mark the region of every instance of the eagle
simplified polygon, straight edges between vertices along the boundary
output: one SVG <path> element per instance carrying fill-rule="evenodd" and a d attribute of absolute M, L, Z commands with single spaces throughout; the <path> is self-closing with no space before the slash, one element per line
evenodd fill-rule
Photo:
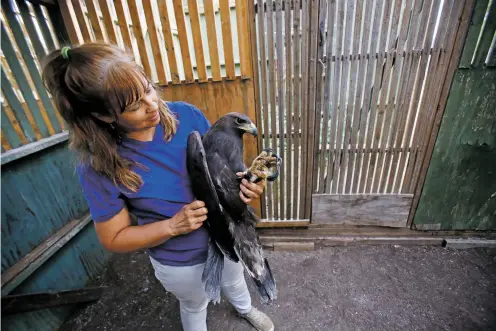
<path fill-rule="evenodd" d="M 202 281 L 208 298 L 215 303 L 220 302 L 220 285 L 224 261 L 224 256 L 235 262 L 241 262 L 248 274 L 254 282 L 258 290 L 262 304 L 277 298 L 276 283 L 255 230 L 256 223 L 260 220 L 253 209 L 242 200 L 239 195 L 242 178 L 254 183 L 264 180 L 273 181 L 278 177 L 281 162 L 281 158 L 270 149 L 265 149 L 254 160 L 251 167 L 247 169 L 243 161 L 243 134 L 248 133 L 254 136 L 258 134 L 256 127 L 249 117 L 240 113 L 233 112 L 219 118 L 207 131 L 202 137 L 196 130 L 190 133 L 187 140 L 187 169 L 194 196 L 205 203 L 208 211 L 207 218 L 204 224 L 210 235 L 207 261 L 202 276 Z M 235 174 L 242 171 L 243 177 Z"/>

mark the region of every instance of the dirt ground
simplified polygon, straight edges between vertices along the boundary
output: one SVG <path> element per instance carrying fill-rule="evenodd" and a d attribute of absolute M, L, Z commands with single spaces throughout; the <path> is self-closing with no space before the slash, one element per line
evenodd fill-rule
<path fill-rule="evenodd" d="M 377 330 L 496 330 L 496 249 L 454 250 L 438 247 L 366 246 L 324 248 L 308 252 L 266 252 L 278 283 L 279 295 L 278 300 L 269 306 L 261 306 L 257 295 L 249 282 L 254 304 L 270 315 L 278 331 L 301 331 L 334 330 L 338 331 Z M 104 274 L 97 281 L 109 287 L 98 302 L 86 306 L 67 321 L 61 329 L 65 331 L 130 330 L 161 330 L 180 331 L 179 308 L 176 299 L 164 290 L 154 276 L 146 255 L 142 252 L 124 255 L 115 255 L 111 260 Z M 218 305 L 209 305 L 208 322 L 209 330 L 232 331 L 244 331 L 253 330 L 247 322 L 238 319 L 228 303 L 224 300 Z"/>

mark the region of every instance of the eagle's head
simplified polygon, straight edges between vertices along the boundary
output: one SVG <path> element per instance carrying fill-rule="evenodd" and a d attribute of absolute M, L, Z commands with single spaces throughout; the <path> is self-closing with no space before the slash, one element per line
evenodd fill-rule
<path fill-rule="evenodd" d="M 243 114 L 235 112 L 231 112 L 220 118 L 216 124 L 214 125 L 225 131 L 233 131 L 241 136 L 245 133 L 248 133 L 256 137 L 258 134 L 257 128 L 249 117 Z"/>

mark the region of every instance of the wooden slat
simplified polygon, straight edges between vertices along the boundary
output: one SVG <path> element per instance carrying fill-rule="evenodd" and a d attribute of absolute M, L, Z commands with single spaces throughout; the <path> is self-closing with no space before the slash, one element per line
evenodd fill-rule
<path fill-rule="evenodd" d="M 310 3 L 311 12 L 310 13 L 310 32 L 309 36 L 310 40 L 310 54 L 308 64 L 309 71 L 308 75 L 309 79 L 308 84 L 308 99 L 306 104 L 308 105 L 308 120 L 306 129 L 308 134 L 307 137 L 307 173 L 305 184 L 306 188 L 305 191 L 304 218 L 310 218 L 311 214 L 312 202 L 311 196 L 313 192 L 314 160 L 316 138 L 314 134 L 316 131 L 316 99 L 317 95 L 315 87 L 319 88 L 321 82 L 317 83 L 317 72 L 320 72 L 320 78 L 322 74 L 322 67 L 318 66 L 320 71 L 317 70 L 318 56 L 318 39 L 310 36 L 316 36 L 319 32 L 319 25 L 320 21 L 319 17 L 320 9 L 319 0 L 312 0 Z M 321 46 L 321 54 L 323 48 Z"/>
<path fill-rule="evenodd" d="M 48 118 L 44 112 L 39 109 L 34 96 L 32 92 L 33 88 L 29 83 L 22 69 L 18 58 L 16 56 L 12 42 L 7 33 L 5 24 L 2 24 L 2 37 L 2 50 L 7 60 L 8 66 L 11 69 L 16 81 L 29 108 L 34 114 L 37 124 L 37 128 L 43 137 L 48 136 L 54 133 L 53 126 L 50 130 L 50 121 L 44 121 Z M 2 69 L 2 90 L 4 91 L 4 95 L 7 99 L 13 110 L 19 113 L 19 116 L 24 116 L 22 107 L 10 83 L 4 70 L 9 69 L 6 67 Z M 23 129 L 28 130 L 27 136 L 32 138 L 28 138 L 31 142 L 36 135 L 35 135 L 31 128 Z"/>
<path fill-rule="evenodd" d="M 352 164 L 349 165 L 349 172 L 345 189 L 345 193 L 354 193 L 358 191 L 358 181 L 360 173 L 361 158 L 361 154 L 356 152 L 362 147 L 363 143 L 360 146 L 360 138 L 362 138 L 367 116 L 363 110 L 362 99 L 366 84 L 366 79 L 365 75 L 366 71 L 369 67 L 368 63 L 369 61 L 366 56 L 360 56 L 360 54 L 368 54 L 368 47 L 369 39 L 373 22 L 371 22 L 373 10 L 373 3 L 369 2 L 364 2 L 364 6 L 363 10 L 364 16 L 361 34 L 360 48 L 356 50 L 359 54 L 357 60 L 359 67 L 354 104 L 354 113 L 353 126 L 351 136 L 351 148 L 350 152 L 353 156 Z"/>
<path fill-rule="evenodd" d="M 403 195 L 354 194 L 324 194 L 326 195 L 315 194 L 313 199 L 312 224 L 368 225 L 395 227 L 405 227 L 407 220 L 413 195 L 409 194 Z"/>
<path fill-rule="evenodd" d="M 416 114 L 416 110 L 412 105 L 415 91 L 418 90 L 418 76 L 421 76 L 420 69 L 415 76 L 415 74 L 411 75 L 408 85 L 408 92 L 406 98 L 405 105 L 409 111 L 408 112 L 405 127 L 402 133 L 402 146 L 410 146 L 410 140 L 413 123 Z M 416 50 L 421 50 L 423 40 L 425 36 L 427 24 L 429 16 L 430 2 L 426 3 L 423 3 L 421 9 L 422 11 L 421 16 L 421 20 L 419 24 L 419 28 L 415 38 L 414 46 Z M 402 190 L 405 172 L 405 166 L 415 154 L 411 153 L 409 154 L 404 154 L 401 158 L 398 165 L 397 183 L 398 191 Z M 421 57 L 421 51 L 417 51 L 415 64 L 413 68 L 417 68 L 419 65 L 422 66 L 421 59 L 425 59 L 425 57 Z"/>
<path fill-rule="evenodd" d="M 294 97 L 294 108 L 293 113 L 294 133 L 300 133 L 300 93 L 301 89 L 300 80 L 301 75 L 300 66 L 301 58 L 300 49 L 300 29 L 301 31 L 300 23 L 301 11 L 297 8 L 300 8 L 300 0 L 295 0 L 295 7 L 296 9 L 293 14 L 293 35 L 294 37 L 292 45 L 293 49 L 294 67 L 293 73 L 294 91 L 293 89 Z M 291 189 L 293 193 L 293 209 L 292 214 L 294 219 L 299 219 L 298 209 L 299 201 L 300 164 L 299 160 L 300 154 L 300 140 L 299 135 L 295 135 L 292 157 L 292 163 L 294 164 L 293 171 L 293 185 Z"/>
<path fill-rule="evenodd" d="M 58 48 L 58 42 L 55 37 L 54 39 L 52 34 L 50 25 L 48 21 L 49 17 L 44 15 L 43 11 L 44 7 L 39 5 L 32 5 L 36 20 L 39 26 L 46 44 L 48 52 L 50 52 Z"/>
<path fill-rule="evenodd" d="M 106 41 L 106 39 L 104 35 L 104 29 L 101 22 L 99 18 L 97 7 L 95 3 L 95 0 L 85 0 L 86 6 L 87 6 L 88 14 L 95 37 L 97 41 Z"/>
<path fill-rule="evenodd" d="M 371 91 L 374 83 L 373 76 L 377 63 L 376 55 L 376 50 L 380 42 L 380 38 L 378 38 L 381 21 L 382 6 L 375 6 L 367 11 L 373 11 L 373 20 L 370 24 L 370 33 L 369 37 L 370 41 L 370 47 L 368 44 L 364 53 L 371 55 L 366 57 L 367 67 L 363 88 L 364 97 L 363 98 L 363 103 L 361 107 L 361 115 L 359 133 L 358 147 L 359 151 L 366 148 L 367 142 L 367 134 L 370 124 L 369 107 L 371 96 Z M 367 174 L 366 171 L 368 161 L 362 152 L 357 154 L 355 176 L 353 187 L 355 193 L 363 193 L 365 188 L 366 178 Z"/>
<path fill-rule="evenodd" d="M 42 135 L 47 136 L 46 132 L 43 127 L 44 122 L 50 135 L 60 131 L 61 127 L 58 122 L 55 112 L 40 76 L 38 69 L 40 66 L 36 58 L 33 57 L 33 52 L 30 48 L 24 36 L 28 34 L 22 28 L 21 24 L 16 18 L 10 7 L 7 3 L 2 2 L 2 11 L 8 21 L 8 25 L 2 24 L 2 49 L 6 57 L 8 63 L 22 91 L 24 98 L 28 104 L 29 108 L 33 111 Z M 44 102 L 37 104 L 34 91 L 37 91 L 37 97 Z M 15 52 L 14 47 L 16 43 L 21 56 Z M 27 70 L 27 72 L 22 69 L 23 65 Z M 11 32 L 7 30 L 10 28 Z"/>
<path fill-rule="evenodd" d="M 41 39 L 36 29 L 30 12 L 26 2 L 21 1 L 17 3 L 17 5 L 20 13 L 21 17 L 18 16 L 21 22 L 21 26 L 23 27 L 23 31 L 27 32 L 24 38 L 29 38 L 30 41 L 38 58 L 42 58 L 46 55 L 46 51 L 43 44 L 41 43 Z"/>
<path fill-rule="evenodd" d="M 429 13 L 429 17 L 425 33 L 426 35 L 423 41 L 418 41 L 417 48 L 422 50 L 423 55 L 420 64 L 419 73 L 417 76 L 417 87 L 414 93 L 412 101 L 412 109 L 416 117 L 423 118 L 423 109 L 419 108 L 419 104 L 421 101 L 422 86 L 427 83 L 424 79 L 424 76 L 427 70 L 427 66 L 429 63 L 429 56 L 426 55 L 429 53 L 431 43 L 432 41 L 435 24 L 435 19 L 437 16 L 437 11 L 439 3 L 434 0 Z M 410 193 L 410 186 L 411 176 L 415 162 L 414 158 L 410 158 L 404 173 L 403 189 L 402 192 L 406 193 Z M 412 142 L 413 146 L 418 146 L 417 137 L 418 137 L 417 133 L 419 128 L 418 120 L 417 123 L 412 123 L 410 133 L 409 131 L 407 137 L 412 138 Z M 432 77 L 427 76 L 427 80 Z"/>
<path fill-rule="evenodd" d="M 106 0 L 99 0 L 99 4 L 102 14 L 105 27 L 106 34 L 108 38 L 108 41 L 111 43 L 117 44 L 118 40 L 114 24 L 114 20 L 112 18 L 108 1 Z"/>
<path fill-rule="evenodd" d="M 196 64 L 197 71 L 198 75 L 198 82 L 205 82 L 208 80 L 206 70 L 205 63 L 203 46 L 202 41 L 201 31 L 197 0 L 188 0 L 188 4 L 189 16 L 191 22 L 191 26 L 194 45 Z M 248 31 L 245 31 L 244 39 L 249 40 L 248 36 Z"/>
<path fill-rule="evenodd" d="M 248 78 L 252 77 L 252 68 L 250 58 L 250 51 L 249 53 L 250 46 L 249 42 L 250 40 L 245 37 L 249 34 L 248 17 L 248 5 L 253 2 L 246 0 L 236 0 L 236 15 L 238 38 L 239 50 L 241 73 L 241 78 Z"/>
<path fill-rule="evenodd" d="M 433 107 L 437 107 L 437 111 L 433 122 L 433 128 L 428 139 L 427 145 L 420 175 L 419 174 L 418 184 L 415 188 L 415 193 L 408 221 L 408 226 L 412 225 L 418 205 L 432 155 L 439 130 L 441 121 L 443 117 L 451 85 L 455 72 L 458 68 L 465 40 L 466 40 L 475 3 L 475 0 L 467 0 L 463 2 L 463 6 L 458 2 L 454 7 L 451 20 L 456 25 L 447 31 L 452 33 L 447 37 L 446 52 L 443 61 L 447 61 L 447 65 L 442 66 L 443 70 L 440 75 L 439 80 L 439 86 L 436 86 L 436 97 L 433 103 Z"/>
<path fill-rule="evenodd" d="M 411 177 L 409 192 L 414 192 L 418 177 L 420 172 L 420 168 L 424 155 L 428 139 L 432 130 L 432 125 L 437 108 L 437 103 L 434 107 L 434 100 L 438 86 L 442 85 L 442 81 L 439 81 L 440 73 L 444 70 L 443 66 L 439 66 L 440 59 L 445 53 L 441 48 L 442 43 L 443 45 L 446 29 L 451 32 L 456 28 L 458 21 L 452 19 L 448 28 L 448 19 L 450 7 L 446 0 L 442 9 L 439 31 L 434 42 L 434 46 L 431 50 L 431 57 L 427 71 L 429 78 L 426 82 L 424 89 L 423 97 L 420 101 L 419 107 L 424 110 L 418 124 L 418 128 L 413 138 L 417 143 L 420 149 L 420 153 L 413 168 L 413 173 Z M 447 65 L 446 60 L 443 65 Z"/>
<path fill-rule="evenodd" d="M 321 112 L 323 117 L 322 134 L 322 139 L 319 156 L 319 178 L 318 193 L 324 193 L 326 185 L 325 179 L 326 167 L 326 156 L 332 157 L 330 153 L 328 155 L 326 148 L 328 144 L 329 119 L 329 115 L 332 97 L 332 88 L 331 83 L 334 77 L 332 54 L 333 38 L 335 19 L 335 1 L 331 1 L 327 3 L 327 30 L 325 34 L 326 38 L 325 73 L 325 80 L 323 100 L 321 107 Z"/>
<path fill-rule="evenodd" d="M 124 3 L 125 0 L 118 0 L 114 2 L 114 3 L 117 16 L 119 29 L 120 29 L 124 44 L 130 52 L 133 52 L 133 46 L 129 29 L 129 22 L 128 22 L 125 14 Z"/>
<path fill-rule="evenodd" d="M 144 32 L 140 23 L 140 15 L 137 7 L 136 0 L 128 0 L 128 4 L 131 20 L 131 22 L 135 38 L 136 38 L 139 52 L 140 56 L 141 63 L 143 66 L 144 70 L 148 77 L 152 77 L 152 71 L 149 60 L 144 38 Z"/>
<path fill-rule="evenodd" d="M 337 132 L 336 141 L 338 149 L 343 149 L 345 153 L 340 153 L 336 156 L 336 160 L 334 166 L 334 178 L 336 178 L 336 193 L 343 193 L 344 189 L 345 167 L 345 156 L 348 154 L 347 151 L 348 144 L 346 140 L 349 138 L 349 131 L 347 129 L 351 120 L 351 114 L 348 114 L 347 99 L 347 93 L 351 82 L 348 80 L 348 76 L 350 69 L 352 42 L 352 34 L 354 15 L 355 5 L 354 1 L 348 1 L 346 8 L 346 19 L 343 36 L 343 65 L 340 86 L 339 122 L 337 124 Z"/>
<path fill-rule="evenodd" d="M 260 69 L 261 103 L 260 107 L 261 107 L 260 115 L 261 119 L 260 126 L 263 122 L 263 148 L 266 148 L 270 146 L 269 137 L 268 110 L 268 98 L 267 85 L 268 81 L 267 76 L 267 59 L 265 51 L 265 14 L 259 12 L 258 17 L 258 40 L 260 55 L 260 60 L 259 65 Z M 264 205 L 265 214 L 266 212 L 265 218 L 273 218 L 273 205 L 272 193 L 269 185 L 264 193 L 267 204 L 266 210 Z M 256 58 L 256 59 L 258 63 L 258 58 Z"/>
<path fill-rule="evenodd" d="M 307 169 L 308 145 L 308 71 L 309 50 L 310 26 L 310 5 L 308 1 L 302 0 L 302 35 L 301 58 L 302 85 L 301 88 L 301 117 L 300 128 L 302 136 L 301 139 L 301 144 L 300 156 L 301 168 L 299 192 L 299 218 L 304 218 L 305 208 L 305 197 L 307 173 L 310 169 Z"/>
<path fill-rule="evenodd" d="M 2 137 L 2 141 L 6 140 L 14 150 L 20 146 L 28 143 L 28 142 L 19 124 L 12 111 L 8 105 L 5 98 L 1 104 L 1 123 Z M 3 154 L 1 159 L 3 161 Z"/>
<path fill-rule="evenodd" d="M 254 47 L 250 47 L 250 58 L 252 62 L 251 66 L 254 68 L 253 75 L 255 98 L 256 124 L 259 131 L 257 138 L 257 154 L 263 149 L 263 133 L 262 124 L 264 121 L 262 110 L 262 101 L 260 87 L 260 74 L 258 70 L 259 66 L 258 62 L 259 58 L 258 53 L 258 47 L 255 46 L 258 44 L 257 35 L 257 18 L 254 10 L 254 6 L 250 5 L 245 9 L 248 11 L 249 37 L 250 35 L 249 45 L 254 45 Z M 260 197 L 260 205 L 261 217 L 262 219 L 266 218 L 266 190 Z"/>
<path fill-rule="evenodd" d="M 208 1 L 204 1 L 204 8 L 205 16 L 207 31 L 207 36 L 209 48 L 210 62 L 210 66 L 212 74 L 212 81 L 219 81 L 222 79 L 220 69 L 219 54 L 218 50 L 217 37 L 215 17 L 214 10 L 213 1 L 206 0 Z M 263 23 L 263 15 L 262 17 L 262 25 Z M 259 38 L 259 42 L 263 41 Z"/>
<path fill-rule="evenodd" d="M 405 69 L 407 66 L 407 57 L 401 55 L 405 50 L 406 42 L 408 34 L 408 22 L 410 19 L 412 1 L 407 0 L 403 12 L 402 20 L 400 24 L 400 28 L 398 45 L 395 56 L 395 65 L 397 74 L 393 78 L 392 85 L 392 90 L 389 97 L 388 104 L 394 109 L 393 118 L 386 144 L 388 148 L 393 149 L 395 148 L 394 143 L 395 137 L 399 123 L 402 114 L 400 104 L 402 80 L 406 80 L 406 74 Z M 395 175 L 395 169 L 392 164 L 394 151 L 390 151 L 392 152 L 386 153 L 386 157 L 384 162 L 386 174 L 383 178 L 381 186 L 381 192 L 390 194 Z"/>
<path fill-rule="evenodd" d="M 63 129 L 64 126 L 63 121 L 59 113 L 55 111 L 55 107 L 52 101 L 47 94 L 43 84 L 41 82 L 41 77 L 38 71 L 38 68 L 42 68 L 37 58 L 44 58 L 47 51 L 41 41 L 41 37 L 35 27 L 33 20 L 34 13 L 25 5 L 19 2 L 18 7 L 21 12 L 22 18 L 18 13 L 14 13 L 14 7 L 12 7 L 6 11 L 6 15 L 11 21 L 15 20 L 13 28 L 17 33 L 21 32 L 24 37 L 21 41 L 19 47 L 24 50 L 26 46 L 29 50 L 29 54 L 37 54 L 37 57 L 30 56 L 28 62 L 33 61 L 35 66 L 30 68 L 36 68 L 32 75 L 34 78 L 35 85 L 38 90 L 38 95 L 42 101 L 38 100 L 38 106 L 44 115 L 48 115 L 45 120 L 48 124 L 49 129 L 54 127 L 57 132 Z M 49 117 L 56 124 L 54 125 L 50 122 Z M 48 114 L 47 113 L 46 109 L 48 109 Z"/>
<path fill-rule="evenodd" d="M 389 33 L 388 41 L 386 47 L 387 54 L 382 75 L 379 106 L 376 119 L 377 123 L 375 131 L 375 141 L 380 151 L 375 160 L 375 169 L 372 181 L 372 192 L 381 193 L 379 185 L 383 175 L 383 171 L 385 167 L 383 162 L 385 155 L 384 150 L 386 147 L 386 139 L 389 132 L 389 128 L 392 112 L 392 105 L 387 103 L 390 86 L 391 75 L 393 74 L 397 66 L 393 67 L 393 63 L 396 46 L 395 47 L 396 41 L 397 29 L 400 17 L 400 11 L 402 4 L 402 0 L 394 0 L 391 22 L 391 27 Z"/>
<path fill-rule="evenodd" d="M 167 54 L 172 83 L 175 84 L 180 84 L 180 79 L 179 72 L 176 59 L 175 50 L 172 35 L 169 16 L 169 12 L 166 1 L 159 1 L 158 5 L 163 35 L 164 35 L 165 47 Z"/>
<path fill-rule="evenodd" d="M 73 8 L 77 20 L 73 22 L 76 23 L 80 30 L 85 43 L 86 42 L 90 42 L 92 41 L 92 37 L 90 31 L 90 27 L 88 24 L 81 0 L 72 0 Z M 72 36 L 71 39 L 72 41 Z"/>
<path fill-rule="evenodd" d="M 282 0 L 275 0 L 276 22 L 276 40 L 277 68 L 277 87 L 278 91 L 277 94 L 278 106 L 276 109 L 276 117 L 274 118 L 278 123 L 278 128 L 277 132 L 279 136 L 278 148 L 279 146 L 278 154 L 282 157 L 284 157 L 285 143 L 284 139 L 285 125 L 284 121 L 285 115 L 285 102 L 284 79 L 283 71 L 284 65 L 284 49 L 282 25 Z M 284 188 L 285 180 L 285 161 L 281 165 L 278 185 L 279 191 L 279 197 L 278 201 L 279 207 L 279 218 L 285 219 L 285 192 Z"/>
<path fill-rule="evenodd" d="M 372 96 L 370 100 L 370 110 L 367 128 L 367 134 L 365 144 L 365 148 L 375 148 L 375 140 L 373 135 L 375 131 L 376 125 L 377 104 L 380 87 L 382 70 L 384 69 L 387 30 L 389 26 L 389 22 L 392 15 L 391 10 L 391 0 L 385 0 L 383 8 L 383 19 L 380 26 L 379 34 L 378 49 L 371 50 L 372 53 L 378 52 L 376 56 L 375 70 Z M 367 154 L 362 165 L 362 174 L 364 176 L 364 193 L 368 193 L 372 191 L 373 170 L 374 172 L 375 158 L 378 156 L 374 154 Z"/>
<path fill-rule="evenodd" d="M 36 140 L 42 139 L 42 136 L 34 118 L 31 111 L 23 99 L 17 99 L 18 102 L 20 102 L 22 108 L 34 133 Z M 14 90 L 17 98 L 22 97 L 17 94 L 20 89 L 15 80 L 11 72 L 5 57 L 2 56 L 1 62 L 3 71 L 7 77 L 8 83 Z M 5 111 L 12 112 L 11 107 L 6 107 Z M 11 119 L 10 115 L 8 119 Z"/>
<path fill-rule="evenodd" d="M 313 154 L 312 192 L 318 192 L 319 178 L 319 165 L 320 147 L 324 142 L 322 123 L 323 121 L 322 103 L 323 99 L 324 91 L 322 90 L 325 82 L 325 78 L 324 76 L 326 67 L 324 62 L 325 60 L 325 25 L 327 17 L 327 5 L 326 1 L 320 1 L 320 6 L 318 16 L 318 23 L 316 31 L 318 37 L 317 41 L 316 68 L 315 105 L 315 121 L 314 119 L 315 127 Z"/>
<path fill-rule="evenodd" d="M 12 266 L 1 275 L 1 293 L 2 297 L 8 294 L 18 286 L 35 271 L 46 261 L 58 251 L 71 239 L 89 223 L 91 222 L 91 217 L 87 215 L 81 218 L 73 220 L 68 223 L 46 240 Z"/>
<path fill-rule="evenodd" d="M 233 52 L 233 46 L 231 26 L 230 15 L 229 0 L 219 0 L 222 31 L 223 43 L 224 57 L 224 61 L 226 73 L 226 79 L 230 80 L 235 78 L 235 68 Z"/>
<path fill-rule="evenodd" d="M 268 4 L 270 4 L 270 8 L 267 12 L 266 19 L 267 17 L 267 37 L 268 57 L 269 61 L 268 68 L 269 83 L 268 87 L 270 96 L 270 116 L 266 117 L 270 124 L 270 130 L 272 137 L 271 145 L 270 146 L 273 150 L 277 150 L 276 131 L 277 133 L 276 122 L 276 89 L 275 66 L 274 41 L 273 15 L 272 6 L 272 0 L 268 0 Z M 272 193 L 274 202 L 273 208 L 274 208 L 272 217 L 279 218 L 279 212 L 278 193 L 273 189 L 278 186 L 273 184 L 269 184 L 269 189 Z"/>
<path fill-rule="evenodd" d="M 294 203 L 295 199 L 292 188 L 293 179 L 292 159 L 292 131 L 293 115 L 292 108 L 293 92 L 292 87 L 293 83 L 292 64 L 292 32 L 291 27 L 292 19 L 291 10 L 287 10 L 284 12 L 285 30 L 285 41 L 286 81 L 286 92 L 285 96 L 286 112 L 286 125 L 287 139 L 284 157 L 286 165 L 286 192 L 287 196 L 285 214 L 287 219 L 292 219 L 294 216 L 292 212 L 292 206 Z M 291 0 L 285 0 L 284 4 L 286 8 L 290 8 Z"/>
<path fill-rule="evenodd" d="M 404 146 L 404 133 L 409 115 L 409 106 L 413 89 L 415 74 L 416 73 L 412 68 L 417 68 L 420 57 L 418 53 L 412 51 L 415 45 L 418 36 L 416 27 L 418 26 L 422 7 L 422 1 L 416 0 L 413 7 L 411 25 L 414 28 L 409 30 L 409 33 L 406 46 L 407 55 L 405 59 L 406 63 L 405 74 L 402 74 L 402 82 L 397 103 L 398 111 L 401 115 L 398 128 L 395 134 L 395 141 L 394 145 L 396 148 Z M 399 163 L 401 159 L 406 159 L 408 153 L 394 153 L 392 162 L 391 171 L 394 175 L 391 185 L 390 192 L 398 192 L 401 184 L 403 171 Z"/>
<path fill-rule="evenodd" d="M 84 39 L 81 29 L 79 25 L 75 9 L 72 2 L 66 1 L 60 1 L 59 4 L 60 9 L 62 18 L 63 18 L 64 24 L 67 30 L 71 43 L 75 44 L 79 44 L 83 43 Z"/>
<path fill-rule="evenodd" d="M 345 154 L 344 162 L 342 167 L 345 171 L 342 181 L 343 193 L 351 193 L 350 189 L 352 181 L 354 167 L 353 166 L 356 156 L 356 141 L 358 126 L 359 115 L 360 113 L 356 105 L 357 101 L 356 99 L 360 93 L 357 91 L 357 86 L 361 81 L 359 78 L 359 68 L 363 72 L 362 68 L 365 63 L 366 62 L 359 59 L 357 54 L 360 54 L 360 41 L 362 21 L 363 1 L 358 0 L 356 6 L 356 10 L 354 19 L 353 38 L 353 47 L 350 53 L 351 70 L 350 77 L 350 91 L 347 100 L 347 110 L 348 116 L 344 147 L 350 151 Z M 350 142 L 348 146 L 348 141 Z"/>
<path fill-rule="evenodd" d="M 338 60 L 342 58 L 343 42 L 342 44 L 343 36 L 345 5 L 343 1 L 336 1 L 336 47 L 333 53 L 333 57 L 337 60 L 334 64 L 334 71 L 335 73 L 333 78 L 334 82 L 331 106 L 332 117 L 330 131 L 330 147 L 332 150 L 341 149 L 337 147 L 337 130 L 339 119 L 339 94 L 341 82 L 341 68 L 343 61 Z M 326 192 L 331 193 L 336 193 L 338 187 L 337 178 L 335 175 L 335 170 L 337 166 L 337 161 L 338 155 L 334 153 L 330 153 L 329 155 L 327 167 Z"/>
<path fill-rule="evenodd" d="M 173 2 L 174 6 L 174 10 L 175 16 L 178 32 L 178 37 L 180 44 L 183 66 L 185 77 L 185 81 L 188 83 L 194 82 L 193 70 L 192 69 L 191 58 L 189 50 L 189 44 L 187 35 L 186 30 L 185 20 L 183 8 L 183 0 L 178 0 Z"/>
<path fill-rule="evenodd" d="M 72 304 L 96 301 L 100 298 L 105 287 L 88 287 L 88 288 L 51 292 L 44 292 L 24 294 L 10 295 L 2 298 L 1 302 L 2 310 L 2 316 L 38 310 L 65 305 Z"/>
<path fill-rule="evenodd" d="M 8 134 L 9 140 L 14 147 L 17 147 L 18 143 L 17 144 L 17 139 L 24 145 L 29 143 L 28 138 L 25 134 L 23 129 L 20 123 L 17 119 L 16 116 L 12 110 L 12 108 L 8 106 L 6 99 L 2 104 L 2 118 L 5 114 L 7 121 L 3 119 L 1 120 L 6 122 L 2 123 L 3 130 Z M 4 123 L 6 124 L 7 122 L 10 123 L 16 135 L 15 139 L 10 131 L 6 126 L 4 128 Z M 2 90 L 5 96 L 4 88 L 6 87 L 3 87 Z M 2 77 L 4 72 L 2 68 Z M 3 85 L 3 81 L 2 84 Z"/>
<path fill-rule="evenodd" d="M 1 140 L 1 144 L 3 149 L 2 153 L 8 151 L 12 149 L 12 148 L 9 142 L 2 130 L 0 133 Z M 3 106 L 2 108 L 2 113 L 3 111 Z"/>
<path fill-rule="evenodd" d="M 143 7 L 147 24 L 153 55 L 156 70 L 157 70 L 158 83 L 161 85 L 167 85 L 167 81 L 165 73 L 165 66 L 162 57 L 162 53 L 160 48 L 159 37 L 157 31 L 157 27 L 153 13 L 152 6 L 150 2 L 144 2 Z"/>

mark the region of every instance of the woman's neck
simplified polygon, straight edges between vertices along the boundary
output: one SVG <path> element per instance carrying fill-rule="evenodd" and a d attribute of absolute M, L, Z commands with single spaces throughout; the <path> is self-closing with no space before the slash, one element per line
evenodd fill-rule
<path fill-rule="evenodd" d="M 132 139 L 140 141 L 147 142 L 152 141 L 156 130 L 156 126 L 150 128 L 138 131 L 134 131 L 127 133 L 127 136 Z"/>

